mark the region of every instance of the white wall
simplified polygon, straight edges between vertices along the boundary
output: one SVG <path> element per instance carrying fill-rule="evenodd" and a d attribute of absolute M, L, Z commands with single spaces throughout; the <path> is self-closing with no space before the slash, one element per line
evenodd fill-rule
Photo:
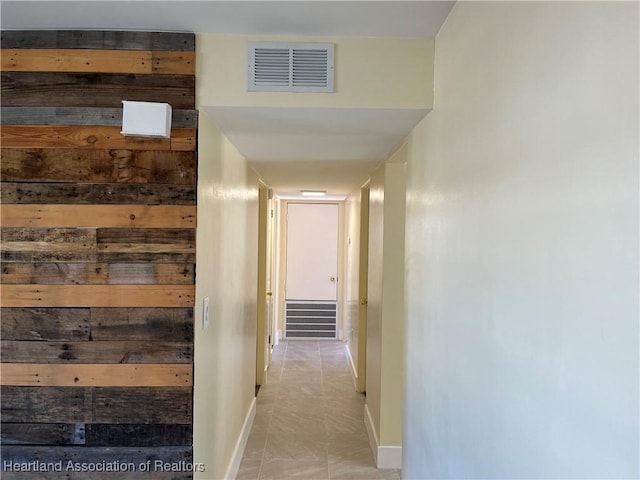
<path fill-rule="evenodd" d="M 196 281 L 194 389 L 194 461 L 205 463 L 206 471 L 195 475 L 196 479 L 210 480 L 223 478 L 229 472 L 244 423 L 251 411 L 255 390 L 256 354 L 257 234 L 258 219 L 257 178 L 244 159 L 201 110 L 199 124 L 197 262 Z M 202 329 L 202 303 L 205 296 L 210 296 L 210 324 L 206 331 Z"/>
<path fill-rule="evenodd" d="M 411 133 L 408 144 L 407 245 L 406 413 L 403 476 L 409 478 L 638 478 L 639 295 L 638 272 L 638 126 L 638 3 L 458 2 L 436 39 L 434 111 Z"/>
<path fill-rule="evenodd" d="M 366 410 L 365 417 L 378 468 L 399 468 L 401 461 L 403 410 L 404 304 L 404 244 L 406 168 L 404 147 L 388 161 L 377 168 L 372 174 L 370 180 L 368 284 L 366 362 Z"/>

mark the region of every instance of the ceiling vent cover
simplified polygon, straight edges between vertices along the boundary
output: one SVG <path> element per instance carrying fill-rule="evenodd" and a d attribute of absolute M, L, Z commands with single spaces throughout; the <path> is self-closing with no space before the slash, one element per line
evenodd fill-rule
<path fill-rule="evenodd" d="M 258 43 L 250 43 L 248 47 L 248 91 L 276 92 L 321 92 L 332 93 L 334 81 L 334 45 L 327 43 L 287 43 L 262 42 Z"/>

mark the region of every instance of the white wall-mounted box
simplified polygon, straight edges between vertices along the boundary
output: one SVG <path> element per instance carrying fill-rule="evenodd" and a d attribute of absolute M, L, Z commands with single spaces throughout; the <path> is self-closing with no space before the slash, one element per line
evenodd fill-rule
<path fill-rule="evenodd" d="M 151 137 L 170 138 L 171 134 L 171 128 L 172 108 L 170 104 L 166 103 L 131 101 L 123 100 L 122 134 L 126 136 L 140 136 Z"/>

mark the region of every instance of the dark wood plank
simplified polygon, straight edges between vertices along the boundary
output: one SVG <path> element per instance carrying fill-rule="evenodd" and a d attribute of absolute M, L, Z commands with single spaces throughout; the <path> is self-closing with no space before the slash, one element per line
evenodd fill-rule
<path fill-rule="evenodd" d="M 94 263 L 6 263 L 2 265 L 1 275 L 3 284 L 71 284 L 86 285 L 91 284 L 98 285 L 102 284 L 127 285 L 150 284 L 193 284 L 195 280 L 195 267 L 193 263 L 172 264 L 152 263 L 146 262 L 144 263 L 124 263 L 120 264 Z M 151 261 L 159 261 L 156 257 Z"/>
<path fill-rule="evenodd" d="M 196 177 L 196 161 L 195 152 L 139 151 L 122 149 L 106 150 L 50 149 L 17 149 L 3 148 L 0 152 L 1 157 L 0 168 L 2 181 L 27 182 L 58 182 L 117 183 L 195 185 Z"/>
<path fill-rule="evenodd" d="M 174 109 L 195 109 L 195 76 L 183 75 L 163 75 L 91 73 L 29 72 L 2 72 L 0 81 L 1 103 L 6 106 L 38 106 L 110 107 L 121 108 L 121 100 L 163 102 L 171 104 Z"/>
<path fill-rule="evenodd" d="M 193 308 L 92 308 L 90 321 L 91 325 L 91 336 L 93 340 L 133 340 L 156 341 L 185 342 L 192 342 L 194 333 Z"/>
<path fill-rule="evenodd" d="M 0 111 L 0 125 L 56 125 L 79 126 L 85 125 L 104 126 L 122 126 L 122 108 L 78 107 L 43 107 L 21 106 L 1 106 Z M 196 110 L 179 110 L 173 109 L 171 127 L 176 128 L 197 128 L 198 114 Z"/>
<path fill-rule="evenodd" d="M 0 185 L 1 201 L 5 204 L 47 204 L 51 203 L 66 204 L 112 204 L 173 205 L 196 205 L 196 188 L 190 185 L 142 184 L 117 184 L 111 183 L 105 184 L 91 183 L 85 184 L 57 183 L 27 183 L 5 182 Z"/>
<path fill-rule="evenodd" d="M 1 31 L 1 38 L 2 48 L 26 48 L 79 49 L 106 49 L 188 51 L 195 51 L 195 34 L 191 33 L 124 31 L 74 30 L 24 30 L 20 31 Z"/>
<path fill-rule="evenodd" d="M 85 445 L 85 424 L 81 423 L 72 424 L 56 423 L 2 423 L 0 431 L 2 445 Z"/>
<path fill-rule="evenodd" d="M 77 364 L 124 363 L 139 364 L 162 363 L 176 364 L 181 363 L 188 364 L 193 361 L 193 344 L 186 342 L 176 342 L 108 341 L 68 342 L 17 341 L 1 340 L 0 361 L 10 363 L 73 363 Z"/>
<path fill-rule="evenodd" d="M 41 477 L 29 476 L 25 478 L 115 478 L 120 479 L 131 478 L 148 479 L 165 478 L 176 478 L 176 472 L 171 476 L 157 477 L 158 473 L 165 473 L 157 463 L 161 465 L 166 463 L 174 465 L 179 472 L 177 478 L 184 474 L 188 466 L 192 466 L 192 450 L 190 446 L 138 447 L 99 447 L 77 446 L 34 446 L 10 445 L 2 448 L 1 459 L 4 469 L 3 478 L 6 478 L 7 464 L 14 464 L 27 463 L 36 461 L 42 464 L 59 464 L 60 473 L 50 472 Z M 83 464 L 109 464 L 118 466 L 117 472 L 106 472 L 94 473 L 83 471 Z M 140 465 L 150 461 L 150 473 L 140 472 Z M 71 473 L 79 474 L 77 477 L 67 477 Z M 32 471 L 27 475 L 33 475 Z"/>
<path fill-rule="evenodd" d="M 134 229 L 120 228 L 98 228 L 96 236 L 98 245 L 118 243 L 137 244 L 167 244 L 191 246 L 195 243 L 195 229 L 165 228 L 138 228 Z"/>
<path fill-rule="evenodd" d="M 0 128 L 0 135 L 3 147 L 10 148 L 67 148 L 100 149 L 162 150 L 185 151 L 195 151 L 196 135 L 196 129 L 171 128 L 171 138 L 155 138 L 136 136 L 122 136 L 120 127 L 106 126 L 24 125 L 15 126 L 5 125 Z"/>
<path fill-rule="evenodd" d="M 92 423 L 115 424 L 152 424 L 157 423 L 192 424 L 192 387 L 26 387 L 4 386 L 0 392 L 2 400 L 0 404 L 2 422 L 31 423 Z"/>
<path fill-rule="evenodd" d="M 87 445 L 92 446 L 187 446 L 192 444 L 193 440 L 192 426 L 181 424 L 152 424 L 148 425 L 138 424 L 123 424 L 119 425 L 107 424 L 88 424 L 86 428 L 86 435 Z"/>
<path fill-rule="evenodd" d="M 90 308 L 2 308 L 1 312 L 2 320 L 0 324 L 2 340 L 29 340 L 52 341 L 88 341 L 90 337 Z"/>

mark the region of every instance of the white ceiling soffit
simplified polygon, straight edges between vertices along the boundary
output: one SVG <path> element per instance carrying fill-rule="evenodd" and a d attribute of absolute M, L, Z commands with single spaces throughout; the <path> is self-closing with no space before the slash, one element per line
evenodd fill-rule
<path fill-rule="evenodd" d="M 206 111 L 223 132 L 268 184 L 280 193 L 295 193 L 302 189 L 327 189 L 329 194 L 344 195 L 358 188 L 375 166 L 387 157 L 430 110 L 424 109 L 275 108 L 263 107 L 204 107 Z"/>
<path fill-rule="evenodd" d="M 206 111 L 243 156 L 253 163 L 268 161 L 352 161 L 383 160 L 430 110 L 424 109 L 384 109 L 314 108 L 244 107 L 204 107 Z"/>
<path fill-rule="evenodd" d="M 437 1 L 263 1 L 159 1 L 155 0 L 119 1 L 80 0 L 60 1 L 3 0 L 0 4 L 2 29 L 119 29 L 239 34 L 274 35 L 343 36 L 385 36 L 434 38 L 455 2 Z"/>

